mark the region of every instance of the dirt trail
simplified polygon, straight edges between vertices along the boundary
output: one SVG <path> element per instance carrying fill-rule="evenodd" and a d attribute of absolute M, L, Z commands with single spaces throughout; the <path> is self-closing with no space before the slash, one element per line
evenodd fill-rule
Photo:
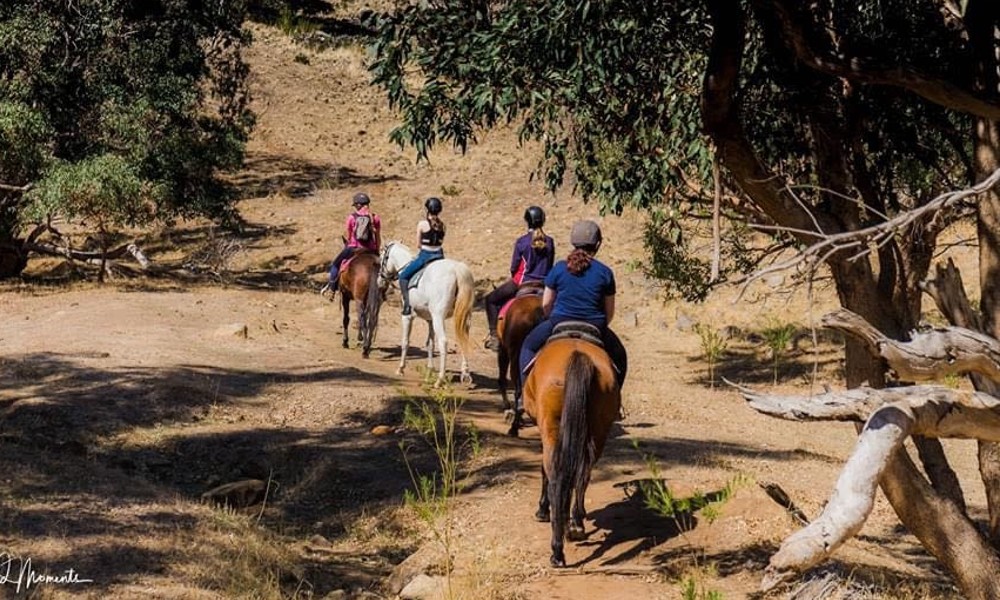
<path fill-rule="evenodd" d="M 395 296 L 384 308 L 372 358 L 340 347 L 340 308 L 317 296 L 351 194 L 363 188 L 385 221 L 385 239 L 409 239 L 424 196 L 444 195 L 448 255 L 470 263 L 481 293 L 502 279 L 525 204 L 540 203 L 549 214 L 549 230 L 562 245 L 573 219 L 597 213 L 566 192 L 552 198 L 528 180 L 533 151 L 517 147 L 512 131 L 491 133 L 465 157 L 440 149 L 422 166 L 385 140 L 393 119 L 366 83 L 360 50 L 347 48 L 315 54 L 268 29 L 258 29 L 251 53 L 260 123 L 252 141 L 248 169 L 237 178 L 247 198 L 239 206 L 256 234 L 234 240 L 224 265 L 234 275 L 227 285 L 160 280 L 63 289 L 43 286 L 51 262 L 32 265 L 33 284 L 0 286 L 0 428 L 3 522 L 0 546 L 55 573 L 70 567 L 96 580 L 93 585 L 43 588 L 50 597 L 321 597 L 334 590 L 372 590 L 394 566 L 430 537 L 400 506 L 411 481 L 399 444 L 409 445 L 411 466 L 427 473 L 435 464 L 415 433 L 398 429 L 407 400 L 424 394 L 417 371 L 419 352 L 408 375 L 397 378 L 399 323 Z M 475 386 L 453 388 L 466 399 L 464 418 L 481 432 L 482 453 L 468 462 L 468 483 L 455 512 L 455 568 L 468 598 L 678 598 L 685 578 L 731 599 L 753 595 L 768 556 L 796 523 L 753 482 L 777 481 L 810 517 L 818 513 L 855 438 L 852 426 L 781 422 L 756 414 L 728 387 L 709 387 L 693 322 L 753 330 L 770 318 L 808 327 L 832 304 L 832 295 L 775 297 L 764 283 L 749 294 L 759 302 L 732 304 L 733 290 L 700 305 L 660 301 L 654 286 L 633 267 L 642 257 L 638 215 L 601 219 L 607 239 L 601 255 L 619 274 L 619 331 L 630 353 L 630 379 L 624 392 L 627 414 L 592 479 L 587 541 L 567 545 L 568 570 L 549 569 L 549 526 L 533 520 L 539 487 L 537 433 L 528 428 L 521 439 L 508 439 L 494 386 L 495 356 L 479 348 L 470 358 Z M 940 575 L 880 498 L 860 537 L 838 552 L 830 568 L 884 593 L 901 581 L 942 594 Z M 629 499 L 620 485 L 651 475 L 633 441 L 655 458 L 676 497 L 716 492 L 735 479 L 745 480 L 714 521 L 701 516 L 687 532 Z M 838 346 L 825 343 L 814 356 L 804 342 L 779 366 L 780 389 L 806 393 L 822 384 L 841 385 Z M 198 503 L 199 494 L 216 485 L 243 478 L 269 479 L 277 485 L 265 508 L 248 520 Z M 717 374 L 749 385 L 772 386 L 773 369 L 762 346 L 735 339 Z M 165 234 L 156 260 L 192 252 L 192 242 Z M 948 444 L 963 475 L 975 472 L 973 444 Z M 486 317 L 476 310 L 472 339 L 483 338 Z M 235 577 L 244 566 L 279 575 Z M 184 225 L 193 240 L 206 240 L 204 228 Z M 370 433 L 379 424 L 395 431 L 386 436 Z"/>

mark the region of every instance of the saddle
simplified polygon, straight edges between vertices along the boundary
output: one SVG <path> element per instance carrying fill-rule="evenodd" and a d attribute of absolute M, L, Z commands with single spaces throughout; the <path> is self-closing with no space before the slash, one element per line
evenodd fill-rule
<path fill-rule="evenodd" d="M 559 339 L 578 339 L 595 345 L 604 349 L 604 345 L 600 329 L 596 326 L 590 323 L 582 321 L 564 321 L 557 324 L 554 328 L 552 333 L 548 338 L 546 343 Z"/>
<path fill-rule="evenodd" d="M 535 296 L 542 295 L 544 291 L 544 282 L 540 281 L 523 282 L 516 291 L 515 298 L 525 296 Z"/>

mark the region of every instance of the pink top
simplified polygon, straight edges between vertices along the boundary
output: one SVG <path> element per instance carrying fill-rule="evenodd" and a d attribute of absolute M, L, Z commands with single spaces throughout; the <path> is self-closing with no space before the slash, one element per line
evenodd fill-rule
<path fill-rule="evenodd" d="M 380 217 L 376 214 L 370 213 L 368 206 L 363 206 L 348 216 L 346 221 L 347 243 L 347 247 L 363 247 L 377 252 L 379 249 L 381 222 Z M 373 234 L 367 242 L 360 242 L 356 239 L 354 234 L 355 224 L 355 214 L 370 214 L 372 218 Z"/>

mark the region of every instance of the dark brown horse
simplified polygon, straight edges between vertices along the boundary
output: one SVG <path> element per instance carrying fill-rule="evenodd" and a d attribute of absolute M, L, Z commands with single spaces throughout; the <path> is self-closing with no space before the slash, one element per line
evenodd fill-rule
<path fill-rule="evenodd" d="M 362 356 L 368 358 L 376 333 L 382 296 L 377 281 L 379 270 L 379 254 L 369 250 L 361 250 L 352 257 L 347 267 L 341 269 L 338 279 L 339 288 L 343 310 L 343 348 L 349 348 L 350 301 L 355 300 L 357 304 L 358 316 L 358 339 L 362 344 Z"/>
<path fill-rule="evenodd" d="M 566 563 L 563 549 L 565 536 L 574 541 L 584 539 L 585 497 L 592 467 L 602 454 L 605 443 L 620 408 L 621 398 L 612 361 L 601 347 L 579 339 L 558 339 L 549 342 L 540 352 L 524 385 L 524 402 L 526 411 L 537 423 L 542 445 L 542 488 L 536 517 L 541 521 L 551 520 L 552 531 L 550 563 L 556 567 L 564 567 Z M 570 506 L 575 491 L 571 517 Z"/>
<path fill-rule="evenodd" d="M 513 407 L 512 403 L 508 400 L 507 391 L 508 376 L 514 387 L 515 397 L 520 397 L 522 390 L 520 370 L 518 366 L 520 351 L 525 339 L 530 332 L 543 318 L 543 314 L 540 295 L 532 294 L 519 296 L 514 299 L 498 322 L 497 334 L 500 344 L 498 351 L 498 384 L 503 400 L 503 408 L 508 409 Z"/>

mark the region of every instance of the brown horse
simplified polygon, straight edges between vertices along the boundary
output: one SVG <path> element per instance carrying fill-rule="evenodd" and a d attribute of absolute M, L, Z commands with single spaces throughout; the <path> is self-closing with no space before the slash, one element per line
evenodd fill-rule
<path fill-rule="evenodd" d="M 509 409 L 513 406 L 507 395 L 508 376 L 514 387 L 515 397 L 520 397 L 522 390 L 521 377 L 518 360 L 524 340 L 531 331 L 544 317 L 541 304 L 541 296 L 533 294 L 515 297 L 498 323 L 497 332 L 500 345 L 497 355 L 498 359 L 498 386 L 502 396 L 504 409 Z"/>
<path fill-rule="evenodd" d="M 601 347 L 582 340 L 565 338 L 550 341 L 540 352 L 524 384 L 524 406 L 537 423 L 542 445 L 542 488 L 536 517 L 541 521 L 551 521 L 552 533 L 550 563 L 556 567 L 565 567 L 564 537 L 574 540 L 584 539 L 585 495 L 592 468 L 601 455 L 607 438 L 620 409 L 621 398 L 612 361 Z M 570 514 L 571 495 L 575 492 L 571 519 Z"/>
<path fill-rule="evenodd" d="M 357 304 L 358 316 L 358 339 L 362 344 L 362 355 L 367 359 L 376 333 L 382 296 L 377 281 L 380 263 L 378 254 L 369 250 L 361 250 L 352 257 L 346 269 L 342 268 L 338 278 L 339 289 L 343 311 L 343 348 L 349 348 L 350 301 L 355 300 Z"/>

